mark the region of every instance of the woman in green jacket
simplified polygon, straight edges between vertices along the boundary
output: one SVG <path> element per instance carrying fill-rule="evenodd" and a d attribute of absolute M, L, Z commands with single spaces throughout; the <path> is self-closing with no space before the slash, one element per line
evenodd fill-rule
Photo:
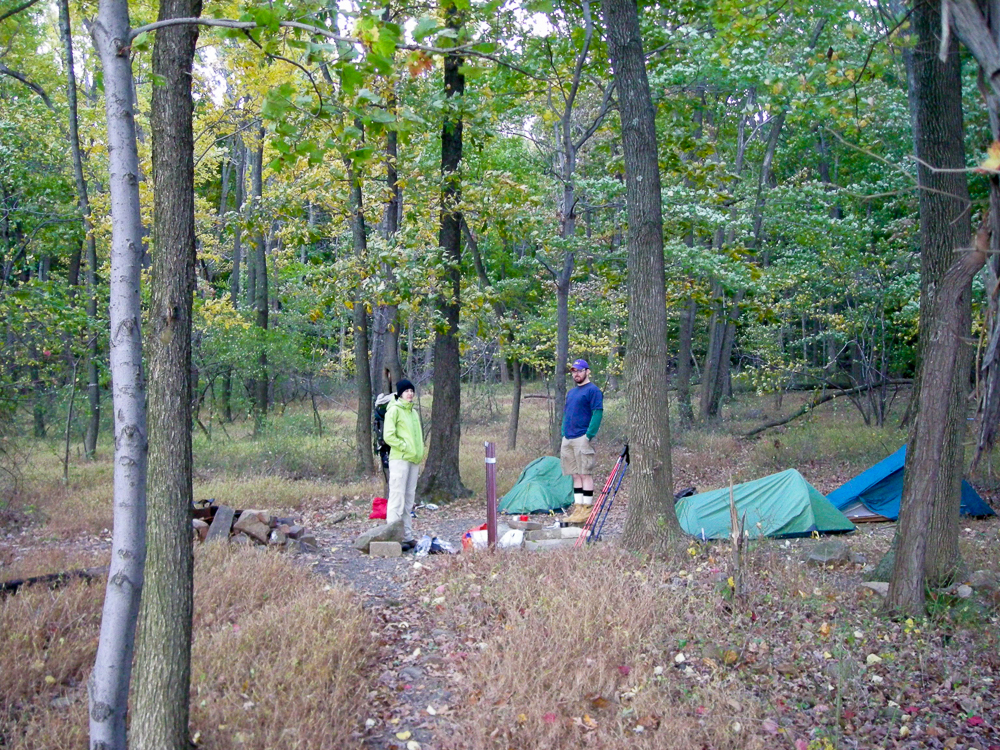
<path fill-rule="evenodd" d="M 413 384 L 409 380 L 403 379 L 397 383 L 396 398 L 391 402 L 387 410 L 383 432 L 383 439 L 391 448 L 389 456 L 389 494 L 387 508 L 387 524 L 403 518 L 405 547 L 413 547 L 412 515 L 415 499 L 415 490 L 419 473 L 419 466 L 424 457 L 423 435 L 418 412 L 413 407 L 415 392 Z"/>

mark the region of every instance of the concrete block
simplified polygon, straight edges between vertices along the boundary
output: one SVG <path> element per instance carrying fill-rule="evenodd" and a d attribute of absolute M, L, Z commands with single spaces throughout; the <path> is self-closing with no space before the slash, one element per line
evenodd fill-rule
<path fill-rule="evenodd" d="M 526 532 L 525 536 L 526 540 L 535 541 L 566 539 L 576 539 L 583 531 L 582 527 L 564 527 L 560 528 L 535 530 Z"/>
<path fill-rule="evenodd" d="M 510 529 L 530 531 L 542 529 L 543 525 L 537 521 L 523 521 L 512 519 L 506 522 Z"/>
<path fill-rule="evenodd" d="M 401 543 L 394 541 L 372 541 L 369 546 L 369 554 L 373 557 L 400 557 L 402 553 Z"/>
<path fill-rule="evenodd" d="M 577 539 L 571 539 L 564 538 L 560 539 L 549 539 L 534 541 L 526 540 L 523 548 L 527 551 L 543 551 L 567 547 L 573 547 L 576 543 Z"/>

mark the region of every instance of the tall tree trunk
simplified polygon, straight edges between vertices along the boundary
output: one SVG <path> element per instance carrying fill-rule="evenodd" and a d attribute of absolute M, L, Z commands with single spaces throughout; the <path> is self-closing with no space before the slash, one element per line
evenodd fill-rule
<path fill-rule="evenodd" d="M 359 284 L 355 287 L 353 301 L 353 330 L 355 361 L 355 376 L 358 404 L 355 434 L 356 450 L 355 470 L 358 474 L 373 475 L 375 470 L 372 448 L 372 383 L 369 370 L 368 320 L 362 288 Z M 363 197 L 361 179 L 350 160 L 345 160 L 350 184 L 350 209 L 352 217 L 353 250 L 360 264 L 364 262 L 367 254 L 367 241 L 363 207 Z"/>
<path fill-rule="evenodd" d="M 386 305 L 386 330 L 383 341 L 381 385 L 385 392 L 391 392 L 398 381 L 404 377 L 399 356 L 399 319 L 398 304 Z M 397 164 L 398 156 L 397 133 L 394 129 L 387 133 L 387 183 L 390 190 L 390 198 L 386 204 L 385 226 L 387 239 L 392 243 L 398 231 L 402 196 L 398 180 Z M 391 284 L 395 285 L 395 278 L 391 267 L 387 267 L 386 272 Z"/>
<path fill-rule="evenodd" d="M 115 447 L 114 468 L 112 553 L 95 664 L 89 682 L 90 747 L 94 750 L 126 750 L 126 710 L 134 644 L 135 626 L 143 582 L 145 555 L 147 432 L 146 428 L 145 381 L 142 368 L 140 278 L 143 233 L 138 189 L 139 174 L 130 55 L 121 53 L 122 40 L 128 39 L 129 19 L 127 0 L 102 0 L 91 32 L 102 62 L 109 152 L 109 185 L 112 214 L 110 317 L 110 360 L 112 379 Z"/>
<path fill-rule="evenodd" d="M 963 112 L 961 94 L 961 67 L 957 41 L 953 37 L 946 63 L 939 60 L 940 6 L 932 0 L 917 0 L 910 18 L 917 44 L 906 55 L 909 78 L 911 116 L 918 167 L 921 257 L 920 337 L 919 348 L 922 361 L 927 337 L 934 331 L 939 288 L 954 259 L 956 248 L 968 247 L 970 239 L 969 197 L 965 172 L 957 171 L 965 168 Z M 964 464 L 965 401 L 971 352 L 961 346 L 956 352 L 964 359 L 953 368 L 954 380 L 949 401 L 957 407 L 948 413 L 942 440 L 941 461 L 927 533 L 933 529 L 934 541 L 927 549 L 924 571 L 928 585 L 947 584 L 961 565 L 958 537 L 961 486 Z M 908 479 L 916 455 L 915 446 L 917 424 L 913 423 L 904 475 Z M 921 363 L 912 398 L 917 407 L 916 423 L 920 421 L 922 379 L 925 368 Z M 877 570 L 884 575 L 893 565 L 892 554 L 898 547 L 899 538 Z M 972 304 L 967 294 L 963 304 Z M 903 507 L 908 498 L 904 488 Z M 961 335 L 969 335 L 966 327 Z"/>
<path fill-rule="evenodd" d="M 930 578 L 925 569 L 930 551 L 944 540 L 940 536 L 943 530 L 934 528 L 932 520 L 939 500 L 942 477 L 949 469 L 945 462 L 945 453 L 948 449 L 948 433 L 954 420 L 953 401 L 955 370 L 965 357 L 959 351 L 968 347 L 964 330 L 971 280 L 985 263 L 990 249 L 990 218 L 988 214 L 978 235 L 975 248 L 956 261 L 938 283 L 932 325 L 923 346 L 917 412 L 907 455 L 894 564 L 885 606 L 886 611 L 905 615 L 920 616 L 924 614 L 924 589 Z"/>
<path fill-rule="evenodd" d="M 197 25 L 168 26 L 157 31 L 152 57 L 152 72 L 163 84 L 153 87 L 151 105 L 152 159 L 154 210 L 154 243 L 149 320 L 149 475 L 146 576 L 142 599 L 136 666 L 136 688 L 130 734 L 132 747 L 141 750 L 187 750 L 190 746 L 188 734 L 193 583 L 191 508 L 192 502 L 192 309 L 195 279 L 194 169 L 191 84 Z M 201 12 L 201 0 L 160 0 L 159 19 L 198 17 Z"/>
<path fill-rule="evenodd" d="M 667 389 L 653 385 L 662 382 L 667 370 L 665 275 L 664 267 L 661 196 L 655 124 L 655 116 L 645 66 L 636 0 L 602 0 L 609 52 L 619 96 L 629 224 L 628 241 L 629 333 L 625 369 L 632 476 L 623 542 L 630 549 L 642 549 L 668 543 L 682 533 L 674 509 Z"/>
<path fill-rule="evenodd" d="M 444 59 L 444 85 L 446 101 L 441 140 L 442 156 L 442 186 L 439 242 L 448 268 L 444 275 L 446 289 L 439 294 L 436 303 L 444 325 L 437 328 L 434 345 L 434 394 L 431 417 L 430 447 L 425 469 L 418 481 L 417 495 L 423 499 L 435 502 L 448 502 L 471 494 L 461 481 L 459 466 L 459 449 L 461 430 L 461 410 L 459 334 L 461 263 L 461 176 L 459 172 L 463 143 L 462 99 L 466 80 L 461 72 L 462 58 L 458 53 L 450 52 Z M 446 26 L 456 32 L 460 31 L 463 21 L 454 0 L 443 0 Z"/>
<path fill-rule="evenodd" d="M 676 382 L 678 397 L 678 408 L 681 427 L 689 427 L 693 424 L 694 416 L 691 401 L 690 386 L 692 371 L 692 350 L 693 334 L 697 308 L 697 302 L 690 296 L 681 310 L 679 330 L 679 345 Z"/>
<path fill-rule="evenodd" d="M 553 422 L 550 426 L 550 449 L 553 454 L 558 455 L 560 448 L 562 436 L 561 430 L 566 397 L 566 374 L 569 354 L 568 349 L 569 323 L 568 304 L 574 260 L 574 252 L 565 251 L 563 265 L 555 281 L 557 306 L 557 324 L 554 381 Z M 563 226 L 564 237 L 566 231 L 572 231 L 572 220 L 565 220 Z"/>
<path fill-rule="evenodd" d="M 82 152 L 80 146 L 77 95 L 71 25 L 68 0 L 59 0 L 59 23 L 63 46 L 67 80 L 67 99 L 69 110 L 70 142 L 78 203 L 85 231 L 87 298 L 87 312 L 90 326 L 96 322 L 96 241 L 92 225 L 87 183 L 84 176 Z M 97 358 L 98 352 L 96 331 L 90 329 L 88 347 L 88 398 L 89 412 L 84 444 L 85 454 L 88 459 L 94 459 L 100 420 L 100 407 Z M 76 280 L 71 278 L 70 283 L 75 286 Z M 79 258 L 75 265 L 79 269 Z"/>
<path fill-rule="evenodd" d="M 522 386 L 521 363 L 516 359 L 511 362 L 512 368 L 513 390 L 511 411 L 508 424 L 507 437 L 507 449 L 512 450 L 516 449 L 518 427 L 519 423 L 519 415 L 522 390 Z"/>

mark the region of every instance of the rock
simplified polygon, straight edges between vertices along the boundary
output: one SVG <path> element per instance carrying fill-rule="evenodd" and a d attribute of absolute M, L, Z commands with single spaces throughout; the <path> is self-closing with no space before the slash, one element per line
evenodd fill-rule
<path fill-rule="evenodd" d="M 367 553 L 371 542 L 376 541 L 392 541 L 403 542 L 404 538 L 403 519 L 401 518 L 391 524 L 384 524 L 369 530 L 361 535 L 354 543 L 354 548 Z"/>
<path fill-rule="evenodd" d="M 975 589 L 982 589 L 993 590 L 1000 589 L 1000 581 L 995 573 L 987 570 L 977 570 L 970 575 L 968 581 L 968 585 Z"/>
<path fill-rule="evenodd" d="M 210 527 L 208 523 L 200 519 L 193 519 L 192 524 L 194 533 L 200 542 L 204 542 L 207 536 Z"/>
<path fill-rule="evenodd" d="M 382 557 L 387 558 L 400 557 L 402 553 L 401 543 L 394 541 L 372 541 L 369 546 L 369 554 L 373 557 Z"/>
<path fill-rule="evenodd" d="M 231 541 L 234 545 L 243 546 L 252 545 L 252 540 L 246 534 L 240 533 L 233 537 Z"/>
<path fill-rule="evenodd" d="M 254 539 L 262 543 L 267 544 L 270 533 L 270 527 L 268 523 L 261 520 L 258 511 L 250 510 L 244 510 L 239 519 L 234 525 L 234 530 L 241 532 Z M 266 517 L 271 518 L 266 513 Z"/>
<path fill-rule="evenodd" d="M 259 511 L 253 511 L 261 523 L 268 525 L 269 529 L 275 527 L 278 519 L 274 518 L 269 512 L 257 510 Z"/>
<path fill-rule="evenodd" d="M 850 549 L 845 543 L 831 540 L 816 543 L 810 546 L 806 552 L 805 561 L 811 565 L 822 565 L 840 563 L 846 562 L 850 560 Z"/>
<path fill-rule="evenodd" d="M 285 543 L 288 537 L 285 533 L 283 533 L 279 527 L 272 530 L 269 536 L 269 543 L 275 545 L 280 545 Z"/>
<path fill-rule="evenodd" d="M 416 667 L 410 666 L 402 669 L 399 674 L 400 678 L 411 682 L 415 682 L 419 680 L 423 677 L 423 671 Z"/>
<path fill-rule="evenodd" d="M 220 504 L 217 509 L 205 540 L 206 542 L 228 541 L 235 513 L 234 508 Z"/>
<path fill-rule="evenodd" d="M 973 590 L 971 586 L 965 584 L 961 584 L 956 589 L 956 593 L 959 598 L 966 599 L 972 596 Z"/>
<path fill-rule="evenodd" d="M 298 540 L 300 551 L 314 551 L 318 550 L 318 542 L 316 538 L 313 534 L 302 534 Z"/>
<path fill-rule="evenodd" d="M 870 582 L 864 582 L 858 585 L 863 588 L 867 588 L 873 591 L 877 594 L 883 597 L 887 596 L 889 587 L 889 583 L 885 582 L 880 582 L 872 581 Z"/>
<path fill-rule="evenodd" d="M 287 524 L 283 523 L 278 525 L 277 530 L 281 531 L 286 537 L 293 539 L 299 539 L 305 530 L 303 526 L 292 524 Z"/>

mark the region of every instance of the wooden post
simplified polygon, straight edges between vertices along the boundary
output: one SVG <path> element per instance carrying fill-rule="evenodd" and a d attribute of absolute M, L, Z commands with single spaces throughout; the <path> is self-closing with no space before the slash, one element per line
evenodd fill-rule
<path fill-rule="evenodd" d="M 494 442 L 485 442 L 486 481 L 488 545 L 490 549 L 495 549 L 497 541 L 497 506 L 496 483 L 496 451 Z"/>

